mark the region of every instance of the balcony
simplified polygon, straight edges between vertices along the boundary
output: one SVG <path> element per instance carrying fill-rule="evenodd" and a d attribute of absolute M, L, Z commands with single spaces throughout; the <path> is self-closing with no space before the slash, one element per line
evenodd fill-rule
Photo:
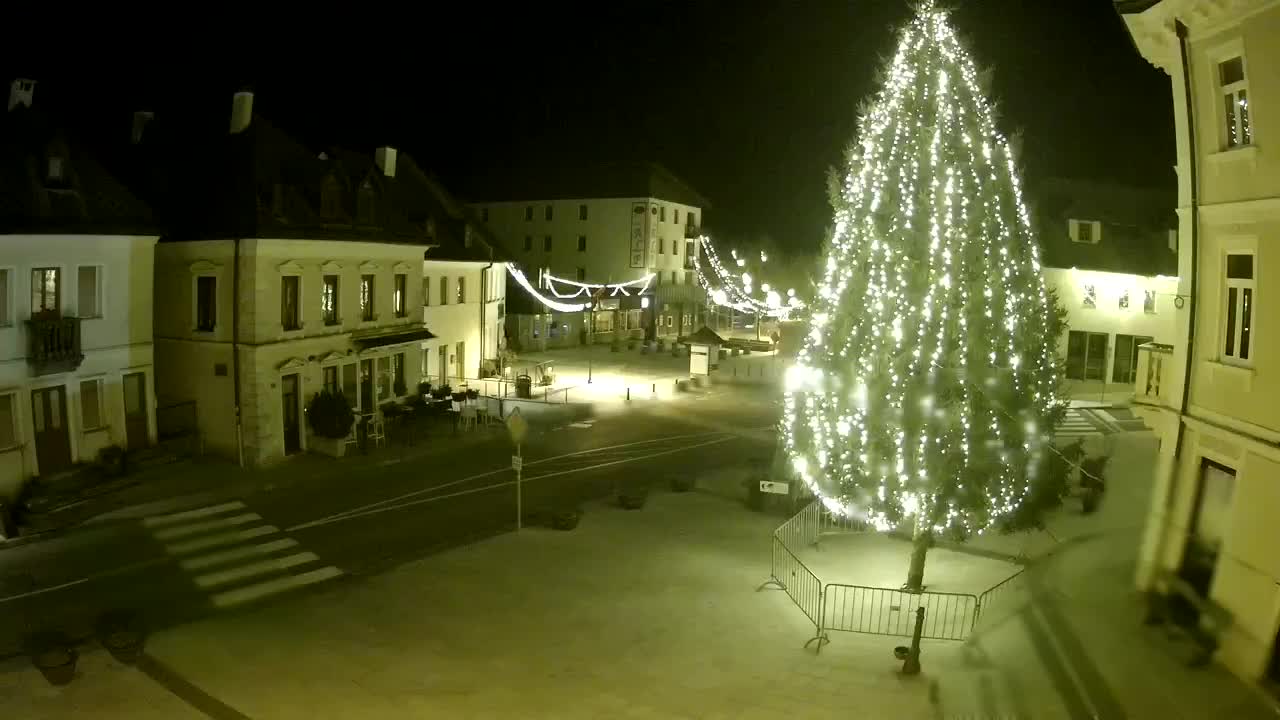
<path fill-rule="evenodd" d="M 1172 408 L 1170 397 L 1173 386 L 1177 381 L 1172 365 L 1174 346 L 1152 342 L 1138 346 L 1138 357 L 1134 391 L 1135 402 Z"/>
<path fill-rule="evenodd" d="M 54 316 L 36 316 L 26 321 L 28 338 L 27 360 L 36 376 L 76 370 L 84 359 L 81 344 L 81 333 L 80 318 L 74 317 Z"/>

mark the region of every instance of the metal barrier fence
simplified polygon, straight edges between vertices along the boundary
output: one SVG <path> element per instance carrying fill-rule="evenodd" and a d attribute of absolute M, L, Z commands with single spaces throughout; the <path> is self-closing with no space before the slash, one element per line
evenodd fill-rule
<path fill-rule="evenodd" d="M 772 542 L 771 578 L 757 590 L 772 585 L 783 590 L 810 620 L 815 625 L 815 634 L 805 645 L 816 642 L 819 648 L 826 640 L 823 630 L 823 588 L 819 578 L 785 546 L 779 537 L 775 535 Z"/>
<path fill-rule="evenodd" d="M 1024 568 L 1005 580 L 983 592 L 978 598 L 978 606 L 976 614 L 975 623 L 986 621 L 990 623 L 995 617 L 994 612 L 1002 607 L 1008 609 L 1014 602 L 1014 594 L 1025 588 L 1026 574 L 1026 569 Z"/>
<path fill-rule="evenodd" d="M 978 607 L 978 598 L 970 594 L 927 592 L 916 593 L 899 590 L 828 583 L 822 592 L 823 614 L 821 631 L 830 630 L 859 633 L 912 636 L 917 608 L 926 608 L 922 638 L 944 640 L 966 640 L 972 632 Z"/>

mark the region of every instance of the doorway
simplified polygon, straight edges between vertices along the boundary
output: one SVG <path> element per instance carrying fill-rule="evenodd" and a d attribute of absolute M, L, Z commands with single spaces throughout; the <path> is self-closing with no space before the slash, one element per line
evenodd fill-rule
<path fill-rule="evenodd" d="M 148 443 L 148 421 L 147 412 L 145 374 L 140 372 L 125 374 L 123 378 L 126 440 L 127 449 L 132 450 L 146 447 Z"/>
<path fill-rule="evenodd" d="M 1113 383 L 1131 384 L 1137 379 L 1138 347 L 1154 340 L 1149 336 L 1135 336 L 1123 334 L 1117 334 L 1113 370 Z"/>
<path fill-rule="evenodd" d="M 297 453 L 301 448 L 300 434 L 299 389 L 299 377 L 297 373 L 281 376 L 281 394 L 284 447 L 286 455 Z"/>
<path fill-rule="evenodd" d="M 69 436 L 66 420 L 65 388 L 60 386 L 32 390 L 32 414 L 35 445 L 40 474 L 47 476 L 71 467 L 71 458 Z"/>
<path fill-rule="evenodd" d="M 1109 335 L 1105 333 L 1096 333 L 1072 330 L 1068 336 L 1066 371 L 1067 378 L 1078 380 L 1105 380 Z"/>
<path fill-rule="evenodd" d="M 457 377 L 459 381 L 465 380 L 466 376 L 465 372 L 466 368 L 465 357 L 465 342 L 457 342 L 456 347 L 455 368 Z"/>

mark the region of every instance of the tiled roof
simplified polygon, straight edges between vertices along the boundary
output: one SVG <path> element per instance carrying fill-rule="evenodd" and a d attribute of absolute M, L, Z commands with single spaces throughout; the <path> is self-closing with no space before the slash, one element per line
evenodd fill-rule
<path fill-rule="evenodd" d="M 652 197 L 707 209 L 711 204 L 687 183 L 658 163 L 633 163 L 619 162 L 556 166 L 544 165 L 530 168 L 502 169 L 470 192 L 470 200 L 476 202 L 517 201 L 534 201 L 575 199 Z"/>
<path fill-rule="evenodd" d="M 104 168 L 88 150 L 60 129 L 40 111 L 20 105 L 0 117 L 0 233 L 158 235 L 150 209 Z M 51 157 L 60 169 L 60 178 L 49 178 Z"/>
<path fill-rule="evenodd" d="M 1042 251 L 1043 265 L 1050 267 L 1065 267 L 1143 275 L 1177 275 L 1177 250 L 1169 248 L 1169 232 L 1177 227 L 1174 210 L 1175 196 L 1173 189 L 1138 188 L 1101 182 L 1052 179 L 1039 182 L 1029 188 L 1028 196 Z M 1095 244 L 1074 242 L 1070 236 L 1069 223 L 1071 219 L 1100 222 L 1102 227 L 1101 240 Z"/>

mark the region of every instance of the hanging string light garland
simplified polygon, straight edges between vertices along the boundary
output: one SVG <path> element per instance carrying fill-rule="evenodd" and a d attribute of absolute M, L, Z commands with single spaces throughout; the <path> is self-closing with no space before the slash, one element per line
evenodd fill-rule
<path fill-rule="evenodd" d="M 788 300 L 784 303 L 780 294 L 770 288 L 767 283 L 761 285 L 760 290 L 766 295 L 764 300 L 753 297 L 754 279 L 749 272 L 731 273 L 725 267 L 709 238 L 705 235 L 698 238 L 702 253 L 694 253 L 694 271 L 700 285 L 705 289 L 712 301 L 718 305 L 743 312 L 782 319 L 786 319 L 791 312 L 803 308 L 804 304 L 796 297 L 794 289 L 788 290 Z M 736 251 L 730 250 L 737 268 L 744 268 L 746 264 L 745 258 L 738 257 Z M 712 278 L 704 271 L 701 258 L 704 254 L 710 267 Z M 762 263 L 767 262 L 767 254 L 762 251 L 760 257 Z"/>
<path fill-rule="evenodd" d="M 543 275 L 552 294 L 559 300 L 548 297 L 539 291 L 522 271 L 513 263 L 506 263 L 507 270 L 522 288 L 548 308 L 561 312 L 576 312 L 588 310 L 592 308 L 596 291 L 604 289 L 609 297 L 630 297 L 633 291 L 636 295 L 644 294 L 655 276 L 651 273 L 635 280 L 618 283 L 595 284 L 558 278 L 549 274 Z M 556 289 L 555 283 L 561 283 L 573 286 L 576 290 L 564 294 Z M 585 297 L 585 302 L 571 303 L 559 301 Z"/>

